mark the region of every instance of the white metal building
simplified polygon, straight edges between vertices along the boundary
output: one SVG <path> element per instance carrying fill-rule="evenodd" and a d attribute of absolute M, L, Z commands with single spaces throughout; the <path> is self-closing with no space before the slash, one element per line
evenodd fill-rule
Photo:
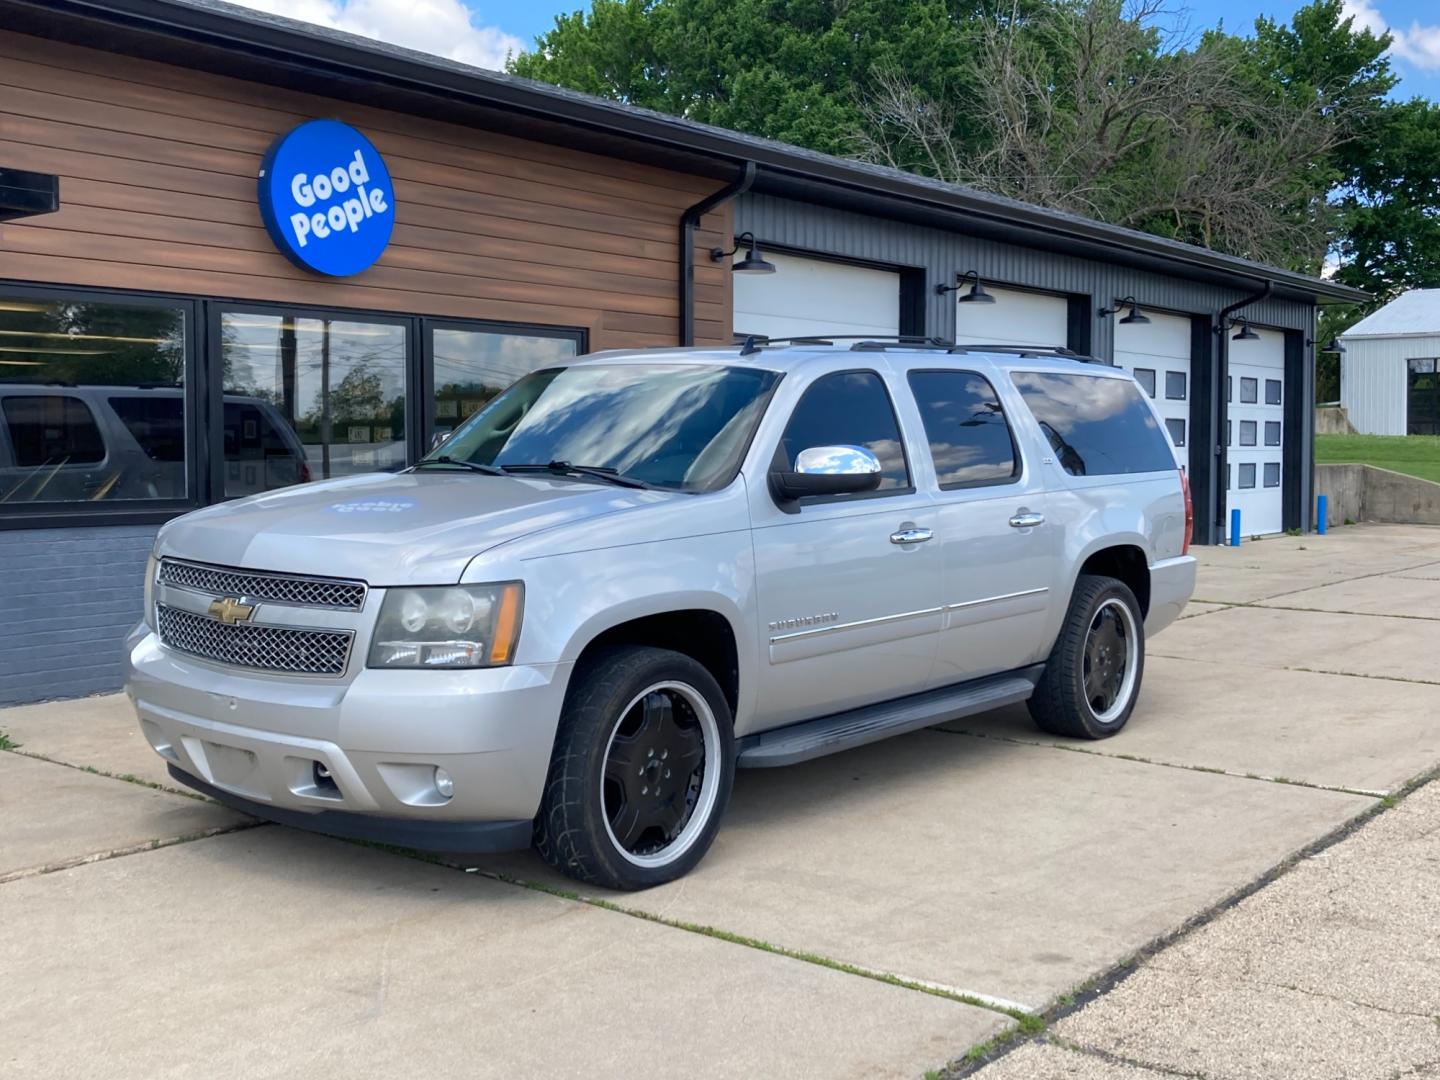
<path fill-rule="evenodd" d="M 1345 350 L 1341 363 L 1341 401 L 1358 433 L 1381 435 L 1440 435 L 1440 314 L 1440 288 L 1409 291 L 1357 323 L 1340 338 Z"/>

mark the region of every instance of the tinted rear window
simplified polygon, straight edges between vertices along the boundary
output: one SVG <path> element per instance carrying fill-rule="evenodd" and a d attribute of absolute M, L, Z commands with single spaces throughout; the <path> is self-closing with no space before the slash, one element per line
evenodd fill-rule
<path fill-rule="evenodd" d="M 183 402 L 178 392 L 173 396 L 122 397 L 113 395 L 109 400 L 111 407 L 149 458 L 155 462 L 184 462 L 184 435 Z"/>
<path fill-rule="evenodd" d="M 1176 462 L 1163 431 L 1133 380 L 1076 374 L 1017 372 L 1011 376 L 1066 471 L 1072 475 L 1105 475 L 1175 470 Z"/>

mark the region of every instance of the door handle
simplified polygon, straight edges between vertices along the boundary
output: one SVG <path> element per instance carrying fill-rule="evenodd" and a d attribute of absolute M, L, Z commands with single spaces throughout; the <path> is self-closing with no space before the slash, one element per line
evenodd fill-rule
<path fill-rule="evenodd" d="M 1009 526 L 1016 528 L 1027 528 L 1039 526 L 1045 522 L 1044 514 L 1031 512 L 1021 512 L 1009 518 Z"/>
<path fill-rule="evenodd" d="M 900 545 L 909 545 L 922 543 L 931 539 L 933 535 L 932 530 L 924 528 L 909 527 L 890 534 L 890 543 Z"/>

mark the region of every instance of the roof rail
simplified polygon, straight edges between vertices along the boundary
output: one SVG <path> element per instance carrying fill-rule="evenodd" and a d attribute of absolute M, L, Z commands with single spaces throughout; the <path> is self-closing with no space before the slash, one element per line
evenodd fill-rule
<path fill-rule="evenodd" d="M 948 348 L 952 345 L 937 337 L 920 335 L 838 335 L 826 334 L 774 337 L 752 334 L 746 336 L 740 344 L 742 356 L 750 355 L 764 347 L 783 344 L 801 344 L 832 345 L 837 341 L 852 341 L 882 349 L 887 342 L 913 347 Z"/>
<path fill-rule="evenodd" d="M 1079 353 L 1067 348 L 1055 346 L 1022 346 L 999 344 L 965 344 L 951 346 L 949 351 L 953 353 L 980 352 L 999 353 L 1024 357 L 1051 357 L 1075 360 L 1079 362 L 1100 364 L 1106 366 L 1113 366 L 1109 362 L 1097 357 Z"/>

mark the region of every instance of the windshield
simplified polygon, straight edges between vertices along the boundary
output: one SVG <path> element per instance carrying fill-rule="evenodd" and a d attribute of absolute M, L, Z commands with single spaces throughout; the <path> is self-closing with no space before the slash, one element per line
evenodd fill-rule
<path fill-rule="evenodd" d="M 529 374 L 492 400 L 427 457 L 505 468 L 563 462 L 576 467 L 608 470 L 657 487 L 688 491 L 714 491 L 733 480 L 779 373 L 738 367 L 667 364 L 623 364 L 551 368 Z"/>

